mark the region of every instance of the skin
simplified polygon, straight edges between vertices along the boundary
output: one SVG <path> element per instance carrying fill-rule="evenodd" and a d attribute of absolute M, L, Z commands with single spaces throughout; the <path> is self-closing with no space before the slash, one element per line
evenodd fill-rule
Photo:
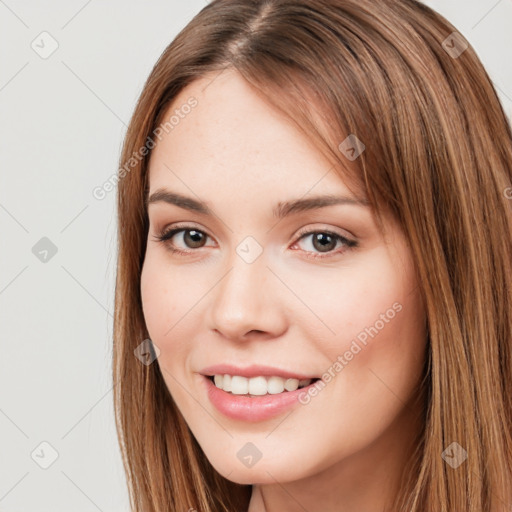
<path fill-rule="evenodd" d="M 218 472 L 233 482 L 254 485 L 249 512 L 305 510 L 375 512 L 387 510 L 385 503 L 399 483 L 400 474 L 414 447 L 413 438 L 422 427 L 418 407 L 411 404 L 423 369 L 426 342 L 424 305 L 420 297 L 414 264 L 403 233 L 390 218 L 381 234 L 368 205 L 340 204 L 291 215 L 278 222 L 272 215 L 272 208 L 280 201 L 325 194 L 355 197 L 329 163 L 297 128 L 269 105 L 236 72 L 229 69 L 216 77 L 208 76 L 187 85 L 169 108 L 166 119 L 193 95 L 199 104 L 159 141 L 152 153 L 149 171 L 150 195 L 161 187 L 208 203 L 215 215 L 210 217 L 159 201 L 147 206 L 150 224 L 141 284 L 144 316 L 150 337 L 161 351 L 157 360 L 169 391 L 210 462 Z M 200 372 L 203 367 L 219 363 L 269 365 L 320 377 L 345 353 L 362 330 L 375 324 L 395 303 L 402 307 L 362 348 L 308 404 L 298 404 L 272 419 L 253 423 L 230 419 L 217 411 L 206 396 Z M 335 238 L 325 253 L 312 235 L 298 236 L 301 228 L 318 233 L 332 231 L 359 244 L 351 248 Z M 263 248 L 263 253 L 250 265 L 236 254 L 236 247 L 249 235 Z M 196 246 L 188 231 L 182 231 L 165 243 L 155 239 L 163 231 L 182 222 L 205 234 Z M 237 458 L 236 453 L 250 440 L 263 455 L 250 469 Z M 185 255 L 171 253 L 169 246 L 190 252 Z M 308 258 L 308 254 L 325 256 L 321 259 Z"/>

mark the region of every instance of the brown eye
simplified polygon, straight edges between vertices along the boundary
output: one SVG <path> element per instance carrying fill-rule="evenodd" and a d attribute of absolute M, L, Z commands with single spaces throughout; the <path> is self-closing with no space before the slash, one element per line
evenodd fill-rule
<path fill-rule="evenodd" d="M 327 258 L 333 256 L 339 255 L 349 250 L 358 246 L 357 240 L 351 240 L 335 232 L 316 230 L 318 231 L 309 231 L 303 232 L 299 235 L 299 239 L 293 246 L 298 246 L 302 245 L 301 249 L 307 258 Z M 304 243 L 307 239 L 310 243 Z"/>
<path fill-rule="evenodd" d="M 337 237 L 331 235 L 327 233 L 322 233 L 321 232 L 313 234 L 312 239 L 313 247 L 320 252 L 328 252 L 332 250 L 336 247 L 337 241 Z"/>
<path fill-rule="evenodd" d="M 203 246 L 207 237 L 201 231 L 195 230 L 182 230 L 184 234 L 183 239 L 188 248 L 198 248 Z"/>
<path fill-rule="evenodd" d="M 160 233 L 155 237 L 157 241 L 165 243 L 168 249 L 175 253 L 179 254 L 192 253 L 194 249 L 199 249 L 203 247 L 208 239 L 208 235 L 202 231 L 192 227 L 188 228 L 180 227 L 176 227 Z M 176 236 L 182 233 L 181 237 Z"/>

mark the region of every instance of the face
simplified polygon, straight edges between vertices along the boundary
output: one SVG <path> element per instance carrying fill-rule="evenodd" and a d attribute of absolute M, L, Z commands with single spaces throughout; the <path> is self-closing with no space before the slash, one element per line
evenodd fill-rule
<path fill-rule="evenodd" d="M 158 141 L 150 160 L 148 213 L 150 224 L 141 281 L 143 310 L 149 335 L 159 351 L 158 363 L 169 392 L 210 462 L 223 476 L 240 483 L 285 482 L 309 477 L 368 450 L 396 428 L 414 391 L 424 364 L 425 319 L 413 262 L 404 235 L 390 218 L 381 234 L 365 199 L 352 193 L 322 154 L 287 120 L 269 106 L 233 71 L 226 71 L 212 80 L 212 76 L 193 82 L 178 95 L 164 119 L 176 114 L 180 121 Z M 345 199 L 323 207 L 310 201 L 288 208 L 295 200 L 309 200 L 327 195 Z"/>

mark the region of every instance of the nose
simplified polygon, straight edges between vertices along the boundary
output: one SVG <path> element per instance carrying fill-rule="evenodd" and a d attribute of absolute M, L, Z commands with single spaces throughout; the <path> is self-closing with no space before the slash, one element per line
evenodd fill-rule
<path fill-rule="evenodd" d="M 262 255 L 255 261 L 248 263 L 235 254 L 230 260 L 228 271 L 212 291 L 208 316 L 209 327 L 225 338 L 234 341 L 247 341 L 251 339 L 270 339 L 282 335 L 287 329 L 286 309 L 283 302 L 283 285 L 267 266 L 266 260 Z"/>

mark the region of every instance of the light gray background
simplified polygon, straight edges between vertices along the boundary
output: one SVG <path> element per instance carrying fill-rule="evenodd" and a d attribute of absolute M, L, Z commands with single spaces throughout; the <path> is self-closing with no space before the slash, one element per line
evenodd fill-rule
<path fill-rule="evenodd" d="M 101 201 L 94 198 L 91 192 L 115 173 L 125 130 L 141 88 L 157 58 L 181 28 L 205 5 L 205 0 L 142 2 L 83 0 L 48 2 L 0 0 L 0 168 L 2 183 L 0 190 L 1 262 L 0 285 L 1 344 L 0 349 L 0 512 L 128 511 L 128 500 L 113 419 L 111 373 L 111 348 L 115 255 L 115 189 Z M 476 49 L 497 88 L 508 116 L 512 116 L 512 0 L 438 0 L 425 2 L 447 17 Z M 43 262 L 32 252 L 44 236 L 58 249 Z M 45 59 L 39 53 L 51 50 L 52 38 L 59 44 L 55 52 Z M 52 462 L 52 449 L 59 456 L 46 470 L 39 466 Z M 44 30 L 52 36 L 39 36 Z"/>

